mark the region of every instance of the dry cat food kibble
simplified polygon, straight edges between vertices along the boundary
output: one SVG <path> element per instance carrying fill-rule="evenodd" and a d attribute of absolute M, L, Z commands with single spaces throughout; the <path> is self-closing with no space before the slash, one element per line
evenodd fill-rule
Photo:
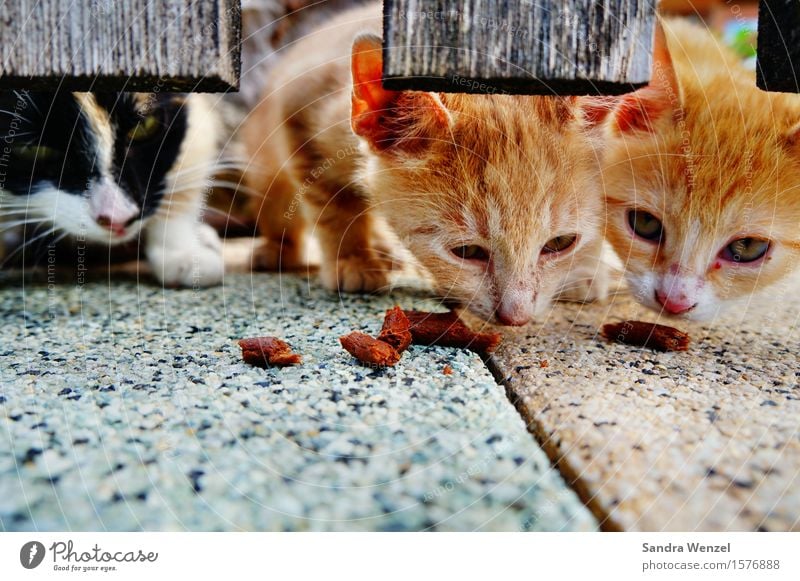
<path fill-rule="evenodd" d="M 616 342 L 630 345 L 647 347 L 662 351 L 686 351 L 690 343 L 690 336 L 680 330 L 667 326 L 638 321 L 623 321 L 622 323 L 604 324 L 600 333 L 606 338 Z"/>
<path fill-rule="evenodd" d="M 382 329 L 377 339 L 361 332 L 353 332 L 339 339 L 345 350 L 365 364 L 381 366 L 392 366 L 399 361 L 402 353 L 411 344 L 432 345 L 465 348 L 478 352 L 493 352 L 502 338 L 499 333 L 477 333 L 468 328 L 454 312 L 444 313 L 433 313 L 414 311 L 404 311 L 397 306 L 386 311 Z"/>
<path fill-rule="evenodd" d="M 242 350 L 242 358 L 248 364 L 260 367 L 297 365 L 302 362 L 301 356 L 293 353 L 290 346 L 285 342 L 275 337 L 261 337 L 242 339 L 238 343 Z"/>
<path fill-rule="evenodd" d="M 355 331 L 345 336 L 339 338 L 344 349 L 363 363 L 370 365 L 381 366 L 393 366 L 398 362 L 401 356 L 399 352 L 391 345 L 381 340 L 372 337 L 362 332 Z"/>
<path fill-rule="evenodd" d="M 392 346 L 400 353 L 406 350 L 412 342 L 412 335 L 410 331 L 410 323 L 406 315 L 399 306 L 395 306 L 394 308 L 387 310 L 382 329 L 377 339 Z"/>
<path fill-rule="evenodd" d="M 473 331 L 463 323 L 456 312 L 440 313 L 432 313 L 416 311 L 404 311 L 411 324 L 410 330 L 414 344 L 443 346 L 463 348 L 482 353 L 491 353 L 496 349 L 501 340 L 501 333 L 477 333 Z"/>

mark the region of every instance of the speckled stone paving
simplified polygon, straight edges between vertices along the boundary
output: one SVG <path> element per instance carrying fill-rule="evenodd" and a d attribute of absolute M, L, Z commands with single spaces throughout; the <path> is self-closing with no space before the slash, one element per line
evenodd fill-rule
<path fill-rule="evenodd" d="M 769 296 L 754 300 L 705 325 L 661 320 L 691 333 L 693 344 L 687 353 L 662 353 L 608 342 L 597 334 L 600 324 L 628 319 L 655 321 L 654 315 L 622 297 L 606 305 L 562 305 L 538 325 L 518 330 L 498 351 L 495 362 L 536 435 L 601 521 L 605 529 L 652 530 L 800 530 L 800 362 L 797 357 L 800 302 L 793 291 L 797 283 L 773 290 Z"/>
<path fill-rule="evenodd" d="M 359 366 L 339 347 L 337 337 L 354 328 L 376 333 L 386 308 L 397 302 L 405 307 L 432 308 L 434 303 L 408 292 L 386 297 L 334 297 L 297 276 L 241 275 L 228 277 L 222 289 L 170 291 L 122 277 L 75 284 L 20 283 L 0 274 L 0 307 L 4 323 L 0 351 L 0 530 L 587 530 L 597 527 L 594 518 L 553 469 L 504 393 L 477 355 L 451 349 L 412 347 L 395 369 L 373 370 Z M 280 335 L 305 357 L 304 366 L 264 370 L 241 364 L 237 338 L 264 334 Z M 452 367 L 453 375 L 442 374 L 445 364 Z"/>

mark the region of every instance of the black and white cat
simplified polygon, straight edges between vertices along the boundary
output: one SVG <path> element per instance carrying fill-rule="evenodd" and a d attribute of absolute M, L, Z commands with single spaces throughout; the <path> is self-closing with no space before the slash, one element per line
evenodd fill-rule
<path fill-rule="evenodd" d="M 208 184 L 219 162 L 219 119 L 205 96 L 158 93 L 44 93 L 14 91 L 0 93 L 0 222 L 5 228 L 42 223 L 55 233 L 69 234 L 87 242 L 114 245 L 142 237 L 146 256 L 156 277 L 167 286 L 207 286 L 221 283 L 224 270 L 221 242 L 215 230 L 200 222 Z"/>

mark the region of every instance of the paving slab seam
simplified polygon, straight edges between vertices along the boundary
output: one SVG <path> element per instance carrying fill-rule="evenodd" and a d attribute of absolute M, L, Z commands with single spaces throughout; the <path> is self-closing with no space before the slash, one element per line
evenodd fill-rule
<path fill-rule="evenodd" d="M 485 365 L 499 386 L 503 387 L 509 402 L 519 414 L 527 429 L 549 460 L 551 464 L 560 474 L 566 486 L 573 490 L 580 500 L 598 521 L 599 528 L 604 532 L 623 532 L 624 528 L 610 516 L 591 491 L 588 485 L 581 480 L 577 471 L 570 463 L 565 455 L 560 453 L 558 446 L 548 435 L 544 425 L 537 421 L 524 405 L 493 356 L 482 357 Z"/>

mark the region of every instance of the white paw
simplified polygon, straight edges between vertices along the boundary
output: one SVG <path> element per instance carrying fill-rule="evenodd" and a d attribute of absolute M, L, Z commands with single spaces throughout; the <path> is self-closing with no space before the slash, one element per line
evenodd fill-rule
<path fill-rule="evenodd" d="M 586 248 L 573 266 L 571 271 L 556 300 L 584 303 L 604 300 L 608 297 L 610 285 L 612 281 L 612 270 L 609 259 L 613 259 L 613 251 L 605 242 L 601 241 L 591 246 Z"/>
<path fill-rule="evenodd" d="M 224 262 L 222 252 L 222 244 L 216 232 L 206 224 L 198 224 L 191 239 L 182 241 L 183 246 L 179 248 L 166 245 L 162 247 L 150 247 L 148 257 L 155 276 L 164 286 L 181 287 L 204 287 L 216 285 L 221 283 L 224 275 Z"/>
<path fill-rule="evenodd" d="M 207 224 L 203 223 L 198 223 L 195 231 L 198 239 L 201 244 L 209 248 L 214 249 L 221 253 L 222 251 L 223 245 L 217 232 L 214 228 Z"/>

